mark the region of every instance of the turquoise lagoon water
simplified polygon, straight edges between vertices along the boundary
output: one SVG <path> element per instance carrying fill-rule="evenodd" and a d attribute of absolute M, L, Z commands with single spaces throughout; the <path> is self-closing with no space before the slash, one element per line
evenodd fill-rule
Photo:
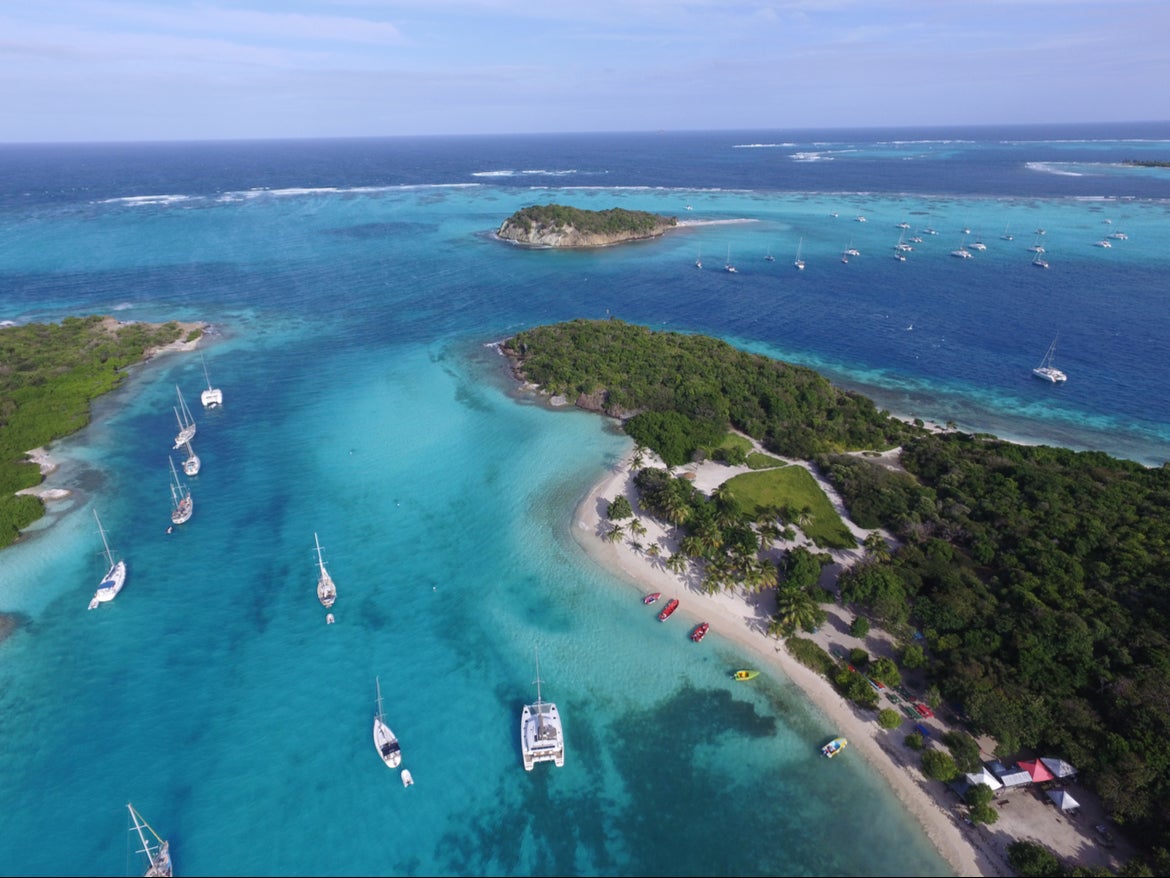
<path fill-rule="evenodd" d="M 764 674 L 750 686 L 729 686 L 728 673 L 748 660 L 714 630 L 697 649 L 682 626 L 658 625 L 632 585 L 596 567 L 570 535 L 573 507 L 630 445 L 604 418 L 537 405 L 518 393 L 493 343 L 528 325 L 608 315 L 659 328 L 702 332 L 818 370 L 890 408 L 966 427 L 1162 463 L 1170 432 L 1165 293 L 1168 178 L 1118 163 L 1170 140 L 1145 137 L 915 137 L 915 133 L 681 135 L 0 149 L 8 180 L 0 197 L 0 319 L 55 321 L 72 314 L 111 313 L 125 320 L 204 320 L 212 326 L 203 354 L 225 406 L 202 411 L 203 365 L 195 353 L 158 356 L 96 405 L 90 427 L 52 446 L 59 467 L 47 483 L 73 492 L 0 560 L 0 607 L 17 625 L 0 647 L 0 789 L 9 805 L 0 833 L 3 874 L 134 874 L 143 868 L 127 834 L 127 800 L 170 839 L 178 874 L 934 875 L 950 870 L 874 771 L 855 756 L 825 762 L 816 749 L 836 732 L 786 679 Z M 696 223 L 655 242 L 590 253 L 524 251 L 495 242 L 490 231 L 519 206 L 545 201 L 654 210 Z M 532 694 L 538 648 L 545 691 L 565 716 L 566 766 L 521 769 L 518 710 Z M 176 384 L 195 409 L 203 471 L 191 480 L 194 519 L 167 534 Z M 406 791 L 371 751 L 375 676 L 416 785 Z M 91 507 L 130 569 L 117 601 L 85 611 L 104 566 Z M 332 627 L 315 596 L 315 532 L 339 590 Z M 1053 388 L 1029 376 L 1054 336 L 1069 383 Z M 901 263 L 891 259 L 900 221 L 938 229 Z M 968 226 L 989 248 L 969 261 L 949 257 Z M 1052 268 L 1036 271 L 1026 248 L 1042 226 Z M 1112 228 L 1129 234 L 1109 249 L 1092 246 Z M 790 266 L 800 238 L 806 271 Z M 718 271 L 729 251 L 739 273 Z M 851 243 L 863 256 L 839 262 Z"/>

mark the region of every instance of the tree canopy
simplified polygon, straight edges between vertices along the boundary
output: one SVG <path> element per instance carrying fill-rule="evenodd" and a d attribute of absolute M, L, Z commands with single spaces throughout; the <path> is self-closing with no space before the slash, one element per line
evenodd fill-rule
<path fill-rule="evenodd" d="M 184 330 L 176 321 L 164 324 L 122 323 L 98 316 L 65 318 L 60 324 L 27 324 L 0 328 L 0 549 L 18 539 L 19 532 L 45 513 L 41 499 L 14 492 L 40 484 L 40 469 L 27 459 L 27 452 L 81 429 L 89 422 L 89 404 L 93 399 L 113 389 L 124 380 L 126 367 L 143 359 L 149 351 L 177 340 Z"/>

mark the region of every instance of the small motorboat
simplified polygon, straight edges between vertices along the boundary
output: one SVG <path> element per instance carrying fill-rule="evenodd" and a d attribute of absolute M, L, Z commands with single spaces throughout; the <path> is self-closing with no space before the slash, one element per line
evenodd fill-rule
<path fill-rule="evenodd" d="M 326 615 L 326 620 L 327 624 L 335 624 L 335 619 L 334 614 L 330 613 Z"/>
<path fill-rule="evenodd" d="M 404 787 L 409 787 L 413 785 L 414 781 L 410 771 L 404 768 L 401 772 L 401 779 Z"/>
<path fill-rule="evenodd" d="M 679 600 L 676 598 L 671 598 L 668 602 L 658 616 L 659 621 L 664 621 L 679 607 Z"/>
<path fill-rule="evenodd" d="M 832 740 L 821 748 L 822 754 L 828 758 L 832 758 L 843 750 L 847 744 L 847 739 L 843 737 L 839 737 Z"/>
<path fill-rule="evenodd" d="M 741 669 L 735 671 L 732 675 L 733 679 L 739 681 L 744 681 L 753 679 L 759 675 L 759 671 L 751 669 Z"/>
<path fill-rule="evenodd" d="M 710 624 L 706 622 L 702 622 L 694 628 L 690 636 L 693 642 L 700 642 L 705 636 L 710 628 Z"/>
<path fill-rule="evenodd" d="M 643 603 L 648 605 L 656 602 L 661 596 L 661 592 L 654 592 L 646 595 L 643 599 Z"/>

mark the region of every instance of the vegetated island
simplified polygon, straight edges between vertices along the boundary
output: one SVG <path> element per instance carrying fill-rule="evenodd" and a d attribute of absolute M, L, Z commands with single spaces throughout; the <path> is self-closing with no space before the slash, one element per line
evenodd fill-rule
<path fill-rule="evenodd" d="M 829 679 L 845 698 L 875 713 L 879 695 L 866 677 L 895 688 L 904 672 L 926 673 L 927 703 L 965 731 L 944 737 L 945 750 L 910 734 L 905 744 L 921 749 L 925 777 L 945 783 L 982 769 L 978 736 L 993 742 L 995 755 L 1007 761 L 1035 753 L 1057 756 L 1078 768 L 1080 781 L 1142 851 L 1131 874 L 1170 874 L 1170 809 L 1163 807 L 1170 780 L 1170 614 L 1170 466 L 1151 468 L 1096 452 L 1015 444 L 987 434 L 927 430 L 878 411 L 865 397 L 838 390 L 816 373 L 743 352 L 712 338 L 648 330 L 613 319 L 555 324 L 521 332 L 501 345 L 519 379 L 556 398 L 619 418 L 638 448 L 650 449 L 670 468 L 709 457 L 760 468 L 765 484 L 727 482 L 706 496 L 683 475 L 635 463 L 640 508 L 676 535 L 677 553 L 661 560 L 668 569 L 693 575 L 707 593 L 775 591 L 776 614 L 767 627 L 796 659 Z M 762 563 L 763 549 L 780 535 L 803 531 L 814 548 L 833 545 L 839 534 L 798 482 L 780 485 L 785 468 L 765 453 L 746 456 L 735 432 L 750 437 L 767 451 L 804 459 L 837 491 L 853 523 L 872 530 L 859 559 L 828 590 L 819 584 L 825 556 L 802 545 L 789 549 L 779 563 Z M 864 656 L 833 657 L 807 636 L 827 618 L 822 604 L 837 601 L 895 638 L 897 659 L 857 665 Z M 966 801 L 973 823 L 994 823 L 998 815 L 979 783 Z M 636 513 L 622 496 L 607 511 L 618 539 Z M 1016 847 L 1022 861 L 1039 852 Z M 879 450 L 897 448 L 894 464 Z"/>
<path fill-rule="evenodd" d="M 1164 160 L 1125 160 L 1123 164 L 1139 167 L 1144 167 L 1163 168 L 1170 167 L 1170 161 Z"/>
<path fill-rule="evenodd" d="M 599 211 L 585 210 L 558 204 L 524 207 L 504 221 L 496 232 L 498 238 L 529 247 L 544 248 L 593 248 L 658 237 L 677 225 L 677 219 L 648 212 L 613 208 Z"/>
<path fill-rule="evenodd" d="M 22 531 L 45 514 L 43 498 L 27 491 L 43 482 L 41 467 L 29 456 L 31 451 L 84 428 L 90 421 L 90 402 L 123 383 L 131 367 L 172 346 L 196 343 L 206 327 L 201 323 L 122 323 L 109 316 L 68 317 L 59 324 L 6 325 L 0 328 L 0 549 L 18 540 Z"/>

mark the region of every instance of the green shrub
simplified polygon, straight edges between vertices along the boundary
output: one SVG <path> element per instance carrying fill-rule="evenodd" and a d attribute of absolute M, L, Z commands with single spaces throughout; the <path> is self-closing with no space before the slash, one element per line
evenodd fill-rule
<path fill-rule="evenodd" d="M 632 517 L 634 514 L 632 507 L 627 497 L 623 494 L 618 496 L 608 504 L 607 511 L 607 518 L 612 521 L 620 521 Z"/>
<path fill-rule="evenodd" d="M 878 723 L 881 728 L 889 730 L 896 728 L 901 725 L 902 719 L 902 714 L 898 711 L 892 708 L 883 708 L 878 715 Z"/>
<path fill-rule="evenodd" d="M 959 776 L 959 770 L 950 754 L 938 749 L 929 749 L 922 753 L 922 768 L 925 775 L 929 778 L 947 783 Z"/>

